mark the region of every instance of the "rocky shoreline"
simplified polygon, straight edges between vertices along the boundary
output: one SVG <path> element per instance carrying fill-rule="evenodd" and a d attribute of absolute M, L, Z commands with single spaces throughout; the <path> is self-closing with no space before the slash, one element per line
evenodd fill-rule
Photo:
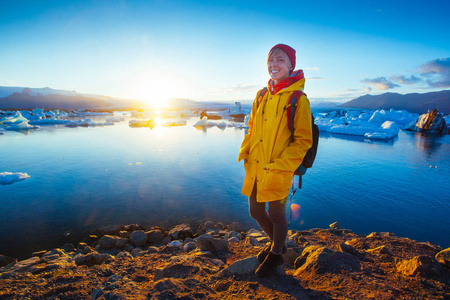
<path fill-rule="evenodd" d="M 0 299 L 450 299 L 450 249 L 395 236 L 391 233 L 373 233 L 367 236 L 359 235 L 334 223 L 328 229 L 290 230 L 286 241 L 287 251 L 284 255 L 284 265 L 280 267 L 277 274 L 264 278 L 255 278 L 254 272 L 258 265 L 256 255 L 270 239 L 261 231 L 254 229 L 244 231 L 237 222 L 227 225 L 207 221 L 195 229 L 185 223 L 166 230 L 156 226 L 145 228 L 137 224 L 108 226 L 101 229 L 98 235 L 90 236 L 90 243 L 68 244 L 50 251 L 35 252 L 31 258 L 19 261 L 0 255 Z"/>

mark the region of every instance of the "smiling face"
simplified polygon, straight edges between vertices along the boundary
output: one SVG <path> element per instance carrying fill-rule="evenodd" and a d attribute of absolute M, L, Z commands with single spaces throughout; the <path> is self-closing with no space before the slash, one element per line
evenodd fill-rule
<path fill-rule="evenodd" d="M 279 49 L 274 49 L 271 53 L 268 60 L 268 71 L 270 76 L 274 82 L 276 84 L 289 76 L 292 69 L 292 65 L 288 56 L 283 50 Z"/>

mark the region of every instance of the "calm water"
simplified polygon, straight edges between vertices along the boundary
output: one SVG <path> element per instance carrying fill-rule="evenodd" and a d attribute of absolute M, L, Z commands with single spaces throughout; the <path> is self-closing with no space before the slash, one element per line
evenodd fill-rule
<path fill-rule="evenodd" d="M 245 130 L 230 128 L 222 130 L 216 127 L 200 131 L 191 125 L 197 120 L 191 119 L 185 127 L 129 128 L 128 120 L 109 127 L 69 128 L 51 126 L 27 133 L 9 132 L 0 137 L 0 172 L 26 172 L 32 177 L 24 181 L 0 187 L 0 254 L 12 256 L 28 256 L 33 251 L 52 248 L 81 239 L 94 229 L 111 224 L 171 225 L 187 221 L 194 224 L 210 219 L 227 223 L 238 221 L 248 228 L 258 227 L 248 214 L 246 197 L 240 194 L 244 173 L 242 164 L 237 164 L 237 155 Z M 450 198 L 449 194 L 450 166 L 450 136 L 426 136 L 414 133 L 400 132 L 399 137 L 390 142 L 371 142 L 362 138 L 322 133 L 315 165 L 304 178 L 304 188 L 294 196 L 294 202 L 301 205 L 300 217 L 291 223 L 292 229 L 325 228 L 335 221 L 359 234 L 367 234 L 373 231 L 387 231 L 419 241 L 429 241 L 444 247 L 450 247 Z"/>

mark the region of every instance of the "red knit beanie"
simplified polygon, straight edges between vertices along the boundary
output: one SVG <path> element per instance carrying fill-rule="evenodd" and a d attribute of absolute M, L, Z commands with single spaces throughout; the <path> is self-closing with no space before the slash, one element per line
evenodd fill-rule
<path fill-rule="evenodd" d="M 291 47 L 287 45 L 283 44 L 277 44 L 271 48 L 269 52 L 268 57 L 269 58 L 272 51 L 278 48 L 279 49 L 283 50 L 286 53 L 290 60 L 292 65 L 293 70 L 295 69 L 296 61 L 296 50 Z"/>

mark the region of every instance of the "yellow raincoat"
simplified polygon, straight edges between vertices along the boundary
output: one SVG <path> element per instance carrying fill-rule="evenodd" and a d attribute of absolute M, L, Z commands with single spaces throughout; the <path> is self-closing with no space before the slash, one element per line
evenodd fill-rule
<path fill-rule="evenodd" d="M 265 202 L 285 199 L 289 194 L 294 171 L 299 167 L 307 151 L 312 145 L 311 114 L 309 102 L 305 94 L 301 97 L 295 110 L 294 127 L 294 140 L 291 142 L 291 132 L 288 126 L 288 118 L 285 108 L 293 91 L 298 90 L 303 90 L 305 79 L 303 78 L 273 95 L 268 91 L 257 106 L 259 91 L 253 103 L 252 111 L 248 122 L 249 128 L 240 149 L 238 160 L 247 159 L 245 166 L 245 177 L 242 192 L 245 196 L 251 196 L 256 179 L 257 192 L 256 196 L 257 202 Z"/>

